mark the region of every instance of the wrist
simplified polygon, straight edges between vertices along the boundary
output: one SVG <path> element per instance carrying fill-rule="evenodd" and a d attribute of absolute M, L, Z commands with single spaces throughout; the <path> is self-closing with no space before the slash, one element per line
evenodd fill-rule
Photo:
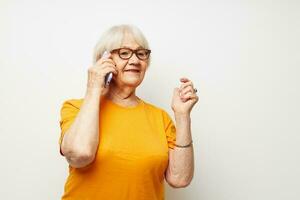
<path fill-rule="evenodd" d="M 102 91 L 100 88 L 87 88 L 85 96 L 87 98 L 101 97 Z"/>
<path fill-rule="evenodd" d="M 190 115 L 189 113 L 176 113 L 174 114 L 176 123 L 181 123 L 179 124 L 186 123 L 190 123 L 191 120 Z"/>
<path fill-rule="evenodd" d="M 175 119 L 176 118 L 190 118 L 190 113 L 188 112 L 174 112 Z"/>

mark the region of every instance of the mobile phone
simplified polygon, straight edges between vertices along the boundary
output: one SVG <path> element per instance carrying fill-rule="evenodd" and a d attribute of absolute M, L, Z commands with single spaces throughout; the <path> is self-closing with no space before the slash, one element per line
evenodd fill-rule
<path fill-rule="evenodd" d="M 109 85 L 112 79 L 113 75 L 113 73 L 111 72 L 109 73 L 105 76 L 105 87 Z"/>
<path fill-rule="evenodd" d="M 110 83 L 112 79 L 113 75 L 113 73 L 111 72 L 107 74 L 106 73 L 105 80 L 105 85 L 103 86 L 107 87 Z M 108 53 L 109 55 L 108 51 L 106 51 L 104 52 L 102 57 L 104 58 L 108 58 Z"/>

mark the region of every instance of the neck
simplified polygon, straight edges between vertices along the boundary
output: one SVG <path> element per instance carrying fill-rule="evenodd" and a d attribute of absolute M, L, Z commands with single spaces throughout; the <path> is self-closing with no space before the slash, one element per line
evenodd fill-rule
<path fill-rule="evenodd" d="M 134 106 L 138 104 L 138 99 L 136 95 L 135 94 L 135 89 L 137 88 L 125 86 L 123 87 L 119 87 L 112 82 L 110 86 L 109 85 L 109 90 L 107 94 L 106 95 L 107 98 L 117 104 L 124 106 Z"/>

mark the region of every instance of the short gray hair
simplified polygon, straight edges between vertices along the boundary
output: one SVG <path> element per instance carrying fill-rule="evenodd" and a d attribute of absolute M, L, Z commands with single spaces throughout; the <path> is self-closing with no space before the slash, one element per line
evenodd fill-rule
<path fill-rule="evenodd" d="M 93 61 L 94 65 L 97 61 L 97 60 L 101 57 L 105 50 L 110 51 L 117 48 L 121 48 L 122 42 L 126 34 L 130 34 L 140 46 L 146 49 L 150 49 L 149 48 L 148 42 L 143 34 L 140 29 L 136 27 L 137 26 L 122 24 L 124 25 L 120 25 L 114 26 L 110 28 L 105 32 L 104 32 L 94 48 Z"/>

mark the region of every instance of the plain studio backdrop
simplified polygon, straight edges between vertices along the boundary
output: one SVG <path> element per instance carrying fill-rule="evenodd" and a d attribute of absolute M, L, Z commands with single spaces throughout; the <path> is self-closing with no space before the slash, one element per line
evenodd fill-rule
<path fill-rule="evenodd" d="M 68 163 L 59 153 L 58 141 L 60 133 L 59 122 L 61 105 L 66 99 L 83 97 L 86 88 L 87 70 L 91 64 L 93 48 L 102 33 L 111 26 L 124 23 L 137 25 L 148 39 L 153 52 L 151 65 L 142 84 L 136 93 L 145 100 L 165 109 L 173 117 L 170 106 L 173 88 L 179 86 L 179 78 L 185 76 L 192 79 L 200 97 L 199 101 L 192 111 L 192 131 L 195 155 L 195 173 L 193 181 L 187 188 L 175 189 L 166 184 L 166 200 L 280 200 L 284 199 L 293 200 L 300 199 L 300 129 L 299 124 L 300 80 L 300 5 L 299 1 L 269 1 L 265 0 L 239 1 L 189 1 L 177 2 L 109 1 L 36 1 L 30 0 L 24 1 L 0 0 L 0 81 L 1 95 L 0 130 L 1 134 L 0 199 L 53 200 L 61 197 L 68 172 Z"/>

